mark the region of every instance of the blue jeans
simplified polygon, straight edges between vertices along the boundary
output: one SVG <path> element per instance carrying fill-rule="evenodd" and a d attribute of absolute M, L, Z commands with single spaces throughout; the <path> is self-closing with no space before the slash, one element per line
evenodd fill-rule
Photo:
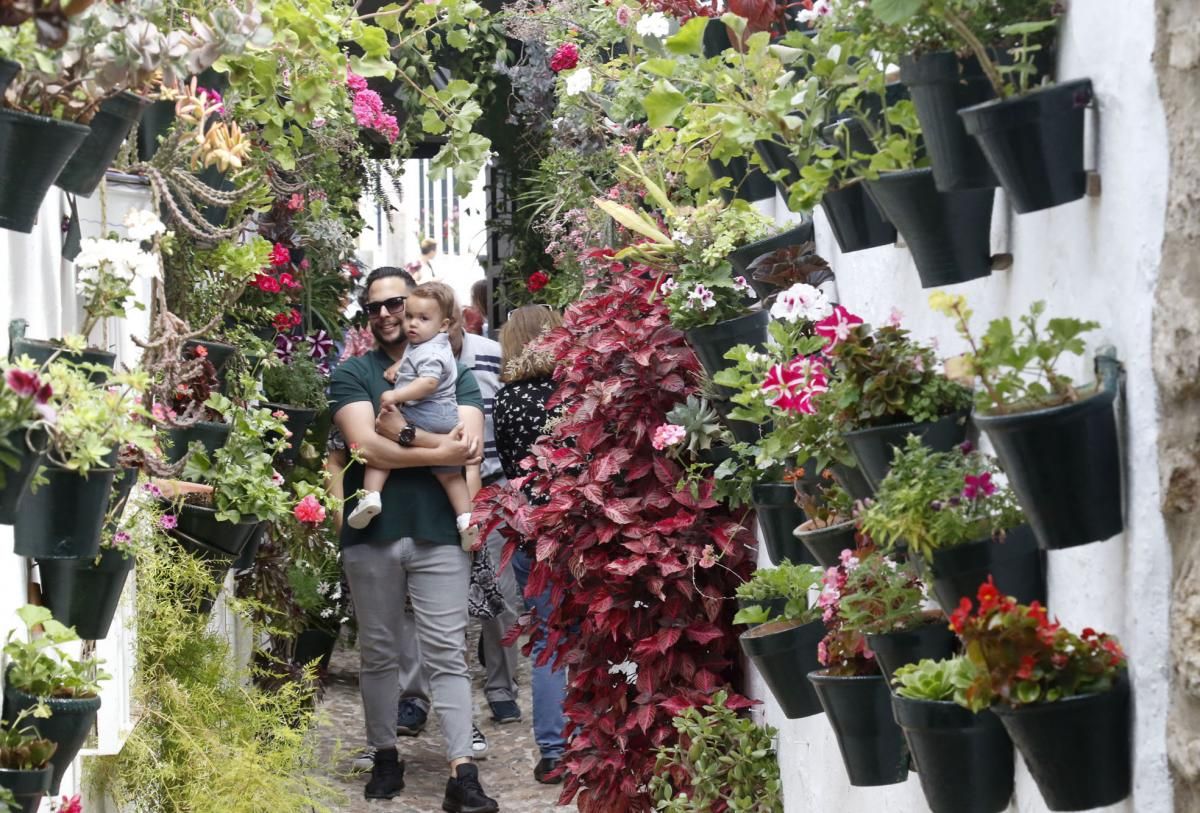
<path fill-rule="evenodd" d="M 533 728 L 535 739 L 543 758 L 556 759 L 561 757 L 566 745 L 564 734 L 565 722 L 563 711 L 567 678 L 565 669 L 557 669 L 554 658 L 541 667 L 536 662 L 547 645 L 544 635 L 534 643 L 532 649 L 533 661 L 531 687 L 533 710 Z M 539 626 L 545 633 L 545 620 L 551 612 L 551 592 L 549 588 L 541 595 L 531 597 L 525 594 L 531 567 L 531 560 L 525 553 L 517 550 L 511 561 L 513 572 L 527 608 L 536 614 Z"/>

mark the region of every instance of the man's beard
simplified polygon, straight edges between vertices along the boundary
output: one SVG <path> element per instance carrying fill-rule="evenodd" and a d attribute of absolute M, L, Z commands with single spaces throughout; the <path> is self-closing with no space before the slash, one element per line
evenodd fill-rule
<path fill-rule="evenodd" d="M 403 329 L 401 329 L 396 339 L 389 341 L 385 340 L 376 324 L 370 322 L 370 328 L 373 336 L 378 347 L 383 350 L 393 349 L 402 347 L 406 344 L 407 338 Z"/>

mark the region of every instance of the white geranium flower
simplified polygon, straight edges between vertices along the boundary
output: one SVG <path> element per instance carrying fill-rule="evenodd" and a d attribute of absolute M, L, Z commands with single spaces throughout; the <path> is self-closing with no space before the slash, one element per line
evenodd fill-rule
<path fill-rule="evenodd" d="M 590 90 L 593 78 L 589 67 L 583 67 L 576 70 L 566 77 L 565 84 L 565 91 L 568 96 L 573 96 Z"/>
<path fill-rule="evenodd" d="M 832 307 L 824 292 L 810 285 L 803 283 L 798 283 L 779 294 L 771 309 L 771 316 L 779 321 L 794 322 L 799 320 L 818 321 L 828 316 L 832 311 Z"/>
<path fill-rule="evenodd" d="M 126 215 L 123 222 L 128 231 L 129 238 L 139 243 L 151 239 L 156 236 L 165 233 L 166 227 L 155 213 L 149 210 L 139 209 L 132 209 Z"/>
<path fill-rule="evenodd" d="M 654 12 L 639 19 L 635 26 L 636 32 L 643 37 L 648 36 L 659 38 L 664 38 L 670 33 L 670 20 L 663 12 Z"/>

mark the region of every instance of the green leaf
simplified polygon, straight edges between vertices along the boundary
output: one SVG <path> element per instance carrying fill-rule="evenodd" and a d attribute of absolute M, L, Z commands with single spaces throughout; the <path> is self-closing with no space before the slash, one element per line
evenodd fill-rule
<path fill-rule="evenodd" d="M 445 123 L 438 115 L 435 111 L 426 109 L 423 113 L 421 120 L 423 131 L 430 134 L 440 134 L 446 131 L 447 128 Z"/>
<path fill-rule="evenodd" d="M 872 0 L 871 9 L 882 22 L 893 25 L 901 24 L 907 22 L 926 6 L 926 0 Z"/>
<path fill-rule="evenodd" d="M 679 65 L 678 61 L 664 58 L 654 58 L 643 61 L 640 67 L 644 69 L 648 72 L 657 76 L 668 78 L 672 76 Z"/>
<path fill-rule="evenodd" d="M 657 82 L 643 101 L 643 108 L 647 114 L 649 127 L 654 128 L 666 127 L 672 125 L 676 118 L 687 102 L 687 98 L 669 82 L 664 80 Z"/>
<path fill-rule="evenodd" d="M 701 55 L 703 47 L 703 35 L 708 22 L 708 17 L 696 16 L 683 25 L 676 34 L 668 38 L 665 43 L 668 51 L 677 55 Z"/>

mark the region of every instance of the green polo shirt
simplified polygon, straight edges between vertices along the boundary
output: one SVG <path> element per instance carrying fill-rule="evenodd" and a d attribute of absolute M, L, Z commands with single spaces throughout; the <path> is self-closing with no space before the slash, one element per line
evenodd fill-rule
<path fill-rule="evenodd" d="M 356 530 L 343 523 L 340 539 L 343 547 L 364 543 L 385 543 L 408 537 L 437 544 L 460 545 L 453 508 L 441 485 L 427 467 L 393 469 L 381 494 L 383 510 L 365 529 Z M 393 363 L 386 353 L 376 349 L 368 354 L 346 360 L 333 371 L 330 387 L 330 404 L 334 414 L 345 405 L 358 402 L 370 402 L 378 414 L 381 395 L 393 387 L 384 377 L 384 372 Z M 476 380 L 468 368 L 459 363 L 456 396 L 459 406 L 473 406 L 483 412 L 483 400 Z M 345 474 L 345 494 L 353 494 L 363 486 L 364 466 L 354 463 Z M 358 500 L 350 499 L 343 510 L 348 515 Z"/>

